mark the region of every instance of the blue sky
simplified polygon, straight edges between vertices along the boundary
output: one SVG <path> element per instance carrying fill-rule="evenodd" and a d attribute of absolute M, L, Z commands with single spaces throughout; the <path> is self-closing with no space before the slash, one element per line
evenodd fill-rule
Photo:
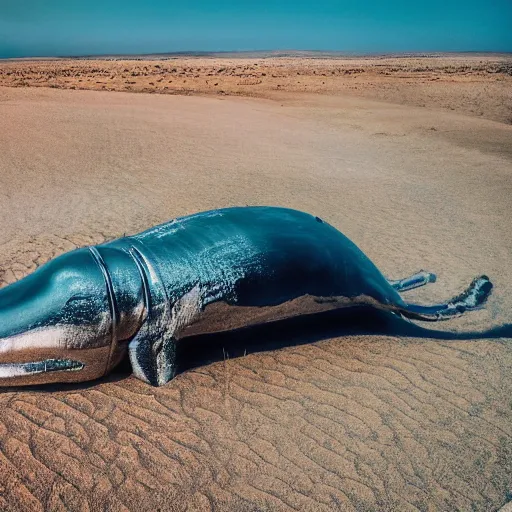
<path fill-rule="evenodd" d="M 148 53 L 182 51 L 267 50 L 275 49 L 330 50 L 355 52 L 474 51 L 512 51 L 512 0 L 408 0 L 262 0 L 249 2 L 245 0 L 180 0 L 0 0 L 0 57 L 75 55 L 119 53 Z"/>

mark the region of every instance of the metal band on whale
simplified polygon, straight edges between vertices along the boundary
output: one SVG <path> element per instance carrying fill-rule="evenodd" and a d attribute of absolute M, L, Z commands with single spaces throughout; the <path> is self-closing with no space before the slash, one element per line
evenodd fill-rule
<path fill-rule="evenodd" d="M 291 209 L 261 206 L 219 209 L 179 218 L 137 234 L 92 247 L 81 248 L 56 257 L 26 277 L 0 290 L 0 386 L 87 381 L 107 375 L 128 353 L 135 377 L 155 386 L 165 385 L 176 374 L 176 345 L 179 340 L 193 335 L 226 331 L 293 317 L 353 306 L 367 305 L 415 320 L 430 321 L 445 320 L 482 307 L 492 290 L 492 284 L 486 276 L 476 277 L 465 292 L 445 303 L 425 306 L 405 302 L 400 293 L 435 281 L 434 274 L 423 271 L 404 279 L 388 280 L 359 248 L 339 231 L 318 217 Z"/>

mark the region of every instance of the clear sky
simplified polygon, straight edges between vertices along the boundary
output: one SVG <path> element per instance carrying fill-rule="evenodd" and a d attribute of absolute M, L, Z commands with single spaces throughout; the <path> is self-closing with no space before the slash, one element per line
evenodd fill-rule
<path fill-rule="evenodd" d="M 157 53 L 179 51 L 265 50 L 277 49 L 330 50 L 364 53 L 431 51 L 512 51 L 512 0 L 206 0 L 0 0 L 0 57 L 77 55 L 127 53 Z"/>

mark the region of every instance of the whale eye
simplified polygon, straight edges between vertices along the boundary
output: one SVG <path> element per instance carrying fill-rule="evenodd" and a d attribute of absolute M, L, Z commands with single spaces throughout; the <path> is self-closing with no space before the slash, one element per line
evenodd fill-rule
<path fill-rule="evenodd" d="M 84 301 L 85 301 L 89 298 L 85 295 L 79 294 L 75 294 L 77 295 L 74 295 L 67 300 L 65 306 L 71 305 L 75 305 L 73 303 Z"/>
<path fill-rule="evenodd" d="M 61 320 L 76 325 L 94 325 L 99 314 L 101 314 L 102 308 L 102 303 L 97 298 L 87 294 L 75 294 L 66 301 L 62 308 L 61 314 Z"/>

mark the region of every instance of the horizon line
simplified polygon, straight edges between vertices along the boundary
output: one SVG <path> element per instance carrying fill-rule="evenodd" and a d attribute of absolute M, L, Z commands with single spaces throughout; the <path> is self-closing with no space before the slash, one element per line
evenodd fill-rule
<path fill-rule="evenodd" d="M 409 56 L 414 57 L 431 57 L 447 55 L 463 55 L 467 54 L 496 55 L 512 55 L 512 51 L 472 50 L 465 50 L 431 51 L 427 50 L 417 51 L 356 51 L 309 49 L 305 50 L 289 49 L 258 49 L 256 50 L 187 50 L 163 52 L 125 53 L 103 53 L 56 55 L 43 55 L 0 57 L 0 60 L 17 60 L 72 59 L 111 58 L 134 57 L 138 58 L 149 57 L 183 56 L 192 57 L 203 57 L 230 54 L 263 54 L 260 58 L 282 56 L 287 56 L 286 54 L 297 54 L 304 53 L 329 55 L 337 55 L 345 57 L 405 57 Z"/>

